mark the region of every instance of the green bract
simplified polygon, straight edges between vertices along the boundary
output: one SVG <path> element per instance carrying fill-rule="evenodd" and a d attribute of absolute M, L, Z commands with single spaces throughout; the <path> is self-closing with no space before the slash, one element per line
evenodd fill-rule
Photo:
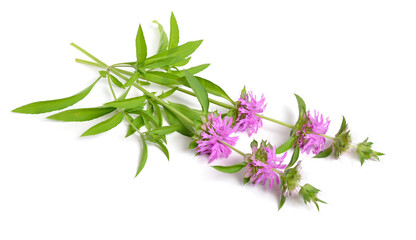
<path fill-rule="evenodd" d="M 323 201 L 317 197 L 317 195 L 320 190 L 316 188 L 309 184 L 304 184 L 306 185 L 302 186 L 299 192 L 299 195 L 303 198 L 305 203 L 309 203 L 312 201 L 316 206 L 319 212 L 319 207 L 318 202 L 325 203 L 325 204 L 327 203 Z"/>
<path fill-rule="evenodd" d="M 368 138 L 366 138 L 362 143 L 358 144 L 356 151 L 360 158 L 361 165 L 363 165 L 364 161 L 372 158 L 378 160 L 379 160 L 379 156 L 385 155 L 383 153 L 377 152 L 371 149 L 373 143 L 372 142 L 368 142 Z"/>
<path fill-rule="evenodd" d="M 350 147 L 351 143 L 351 139 L 350 130 L 348 130 L 348 126 L 346 122 L 345 117 L 343 117 L 342 123 L 340 128 L 338 132 L 335 136 L 335 139 L 333 144 L 334 156 L 334 157 L 338 159 L 343 152 L 347 151 Z"/>

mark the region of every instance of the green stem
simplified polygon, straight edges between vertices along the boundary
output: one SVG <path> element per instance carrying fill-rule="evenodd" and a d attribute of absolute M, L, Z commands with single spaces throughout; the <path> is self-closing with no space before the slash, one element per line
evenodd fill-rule
<path fill-rule="evenodd" d="M 257 114 L 255 115 L 266 120 L 279 124 L 285 126 L 289 128 L 295 129 L 295 126 L 281 121 L 265 116 L 263 115 Z"/>
<path fill-rule="evenodd" d="M 220 142 L 222 143 L 230 148 L 237 153 L 244 157 L 247 155 L 243 152 L 234 147 L 227 143 L 223 141 Z"/>
<path fill-rule="evenodd" d="M 114 90 L 111 83 L 110 79 L 110 75 L 108 73 L 108 83 L 113 97 L 116 102 L 117 98 L 114 92 Z"/>
<path fill-rule="evenodd" d="M 75 61 L 75 62 L 80 63 L 87 65 L 94 66 L 94 67 L 98 67 L 102 68 L 102 67 L 101 65 L 97 63 L 84 60 L 76 58 Z"/>
<path fill-rule="evenodd" d="M 102 66 L 100 67 L 108 68 L 108 65 L 101 61 L 97 58 L 85 50 L 74 43 L 69 44 L 74 47 L 89 57 L 93 60 L 100 65 Z"/>

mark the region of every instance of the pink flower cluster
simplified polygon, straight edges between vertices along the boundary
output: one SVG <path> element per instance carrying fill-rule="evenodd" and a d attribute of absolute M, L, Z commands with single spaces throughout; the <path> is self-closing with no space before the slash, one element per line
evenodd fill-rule
<path fill-rule="evenodd" d="M 244 94 L 239 98 L 240 106 L 238 109 L 238 116 L 236 120 L 236 124 L 238 127 L 238 131 L 243 132 L 245 131 L 250 137 L 253 133 L 257 133 L 258 129 L 263 126 L 261 117 L 255 115 L 263 112 L 267 104 L 265 104 L 265 98 L 263 94 L 257 102 L 256 95 L 255 97 L 251 91 L 247 94 Z"/>
<path fill-rule="evenodd" d="M 283 172 L 286 166 L 283 161 L 287 153 L 280 157 L 275 156 L 276 147 L 266 146 L 262 143 L 260 147 L 254 146 L 252 148 L 252 154 L 248 156 L 248 163 L 247 165 L 248 169 L 245 175 L 246 178 L 249 178 L 249 181 L 255 185 L 259 183 L 265 185 L 268 180 L 269 182 L 269 188 L 273 188 L 273 183 L 276 183 L 278 186 L 280 182 L 279 176 L 277 172 Z"/>
<path fill-rule="evenodd" d="M 325 137 L 318 134 L 325 134 L 327 131 L 330 123 L 329 118 L 323 119 L 323 115 L 321 115 L 315 109 L 313 117 L 308 110 L 306 117 L 306 123 L 301 127 L 303 128 L 296 133 L 299 139 L 299 146 L 302 150 L 302 153 L 307 152 L 308 154 L 312 151 L 315 154 L 317 154 L 323 150 L 325 146 Z"/>
<path fill-rule="evenodd" d="M 226 117 L 222 118 L 220 113 L 217 117 L 213 112 L 208 117 L 208 121 L 204 123 L 201 127 L 203 131 L 202 131 L 200 135 L 200 139 L 196 141 L 197 145 L 196 149 L 198 154 L 205 155 L 203 154 L 209 155 L 209 163 L 219 158 L 228 158 L 232 151 L 224 142 L 232 146 L 236 144 L 238 137 L 236 136 L 229 136 L 236 131 L 237 127 L 232 127 L 233 119 L 230 117 Z"/>

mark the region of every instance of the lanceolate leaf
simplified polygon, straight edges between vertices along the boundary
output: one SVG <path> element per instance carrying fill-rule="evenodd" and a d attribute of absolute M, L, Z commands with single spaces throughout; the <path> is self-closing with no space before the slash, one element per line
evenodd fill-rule
<path fill-rule="evenodd" d="M 281 196 L 278 209 L 279 210 L 282 208 L 286 200 L 286 195 L 285 197 L 284 193 L 282 193 Z"/>
<path fill-rule="evenodd" d="M 174 93 L 177 89 L 177 87 L 175 87 L 171 89 L 165 92 L 164 91 L 161 95 L 157 96 L 162 99 L 168 97 Z"/>
<path fill-rule="evenodd" d="M 144 96 L 139 96 L 141 97 L 137 97 L 120 100 L 109 102 L 104 104 L 107 106 L 118 108 L 122 108 L 126 109 L 142 107 L 144 106 L 144 101 L 145 103 L 146 97 Z"/>
<path fill-rule="evenodd" d="M 170 21 L 170 33 L 169 44 L 168 48 L 171 49 L 177 47 L 179 42 L 179 31 L 177 22 L 175 17 L 172 11 Z"/>
<path fill-rule="evenodd" d="M 166 34 L 164 30 L 162 25 L 158 22 L 155 20 L 152 22 L 155 23 L 158 25 L 158 28 L 160 35 L 159 45 L 157 53 L 158 53 L 162 52 L 166 50 L 168 46 L 168 39 Z"/>
<path fill-rule="evenodd" d="M 179 125 L 173 125 L 171 126 L 164 126 L 151 131 L 147 132 L 147 134 L 164 135 L 166 135 L 174 132 L 180 129 L 181 126 Z"/>
<path fill-rule="evenodd" d="M 189 118 L 194 121 L 197 121 L 201 120 L 202 111 L 197 109 L 193 109 L 186 106 L 187 105 L 179 104 L 180 103 L 168 102 L 170 103 L 168 104 L 177 110 L 182 113 Z"/>
<path fill-rule="evenodd" d="M 132 122 L 132 124 L 138 129 L 140 129 L 143 125 L 144 127 L 144 122 L 142 117 L 140 116 L 136 117 Z M 136 129 L 131 126 L 130 125 L 127 133 L 125 137 L 129 137 L 131 135 L 136 132 Z"/>
<path fill-rule="evenodd" d="M 141 114 L 141 116 L 148 120 L 155 126 L 153 127 L 158 127 L 159 125 L 158 119 L 155 118 L 152 114 L 147 111 L 143 110 L 139 110 L 139 111 Z"/>
<path fill-rule="evenodd" d="M 158 121 L 160 128 L 163 124 L 163 117 L 162 112 L 159 106 L 160 105 L 158 105 L 152 100 L 148 99 L 148 102 L 151 104 L 154 111 L 154 113 L 155 117 L 159 120 Z"/>
<path fill-rule="evenodd" d="M 201 72 L 206 69 L 206 68 L 210 66 L 210 64 L 204 64 L 200 65 L 186 69 L 187 72 L 193 75 L 197 74 L 197 73 Z M 181 70 L 181 71 L 174 72 L 174 74 L 181 77 L 185 76 L 184 71 L 185 70 Z"/>
<path fill-rule="evenodd" d="M 185 58 L 185 59 L 175 63 L 173 66 L 177 67 L 181 67 L 186 65 L 187 64 L 188 64 L 191 59 L 191 57 L 187 57 L 189 58 Z"/>
<path fill-rule="evenodd" d="M 295 137 L 293 134 L 286 142 L 279 146 L 276 150 L 276 154 L 280 154 L 286 152 L 288 150 L 294 145 Z"/>
<path fill-rule="evenodd" d="M 49 112 L 66 108 L 78 102 L 87 96 L 91 90 L 101 77 L 95 81 L 88 87 L 82 91 L 70 97 L 60 99 L 45 101 L 41 101 L 28 104 L 12 110 L 12 112 L 20 113 L 33 114 L 37 114 Z"/>
<path fill-rule="evenodd" d="M 186 79 L 190 86 L 194 92 L 197 98 L 201 105 L 203 112 L 204 115 L 207 115 L 208 111 L 209 103 L 208 95 L 206 90 L 204 86 L 192 75 L 186 71 L 184 71 Z"/>
<path fill-rule="evenodd" d="M 196 80 L 197 78 L 203 87 L 204 86 L 207 92 L 214 95 L 221 97 L 227 100 L 231 103 L 234 104 L 234 102 L 227 94 L 222 88 L 210 81 L 206 79 L 199 77 L 195 76 Z M 182 84 L 188 87 L 190 87 L 190 86 L 184 77 L 177 80 Z"/>
<path fill-rule="evenodd" d="M 148 155 L 148 150 L 146 141 L 144 137 L 142 136 L 141 135 L 142 147 L 142 151 L 138 167 L 135 177 L 136 175 L 136 178 L 143 169 L 146 163 Z"/>
<path fill-rule="evenodd" d="M 179 120 L 178 119 L 171 111 L 164 107 L 164 111 L 166 115 L 168 121 L 170 125 L 179 125 L 183 126 L 176 131 L 180 133 L 181 134 L 190 137 L 191 137 L 194 135 L 192 131 L 183 125 L 185 124 Z"/>
<path fill-rule="evenodd" d="M 222 172 L 227 173 L 235 173 L 239 171 L 247 165 L 247 163 L 246 162 L 242 162 L 234 165 L 228 166 L 211 166 L 215 169 Z"/>
<path fill-rule="evenodd" d="M 111 107 L 98 107 L 96 108 L 88 108 L 74 109 L 68 110 L 52 115 L 48 117 L 47 118 L 59 121 L 71 122 L 72 121 L 88 121 L 105 115 L 115 110 L 117 108 Z"/>
<path fill-rule="evenodd" d="M 160 53 L 146 59 L 143 66 L 144 68 L 149 69 L 159 68 L 164 66 L 168 66 L 176 63 L 182 61 L 190 55 L 199 47 L 202 42 L 202 40 L 198 40 L 200 41 L 191 41 L 179 46 Z"/>
<path fill-rule="evenodd" d="M 343 118 L 341 126 L 337 134 L 335 135 L 339 135 L 346 130 L 347 126 L 346 120 L 344 116 L 343 117 Z"/>
<path fill-rule="evenodd" d="M 157 139 L 156 143 L 160 148 L 165 155 L 168 160 L 169 160 L 170 156 L 169 158 L 169 153 L 168 149 L 164 143 L 162 141 L 158 140 Z"/>
<path fill-rule="evenodd" d="M 124 87 L 129 87 L 135 83 L 138 79 L 140 77 L 140 73 L 139 72 L 135 72 L 123 86 Z"/>
<path fill-rule="evenodd" d="M 123 119 L 123 114 L 121 111 L 112 117 L 104 121 L 97 124 L 89 129 L 80 136 L 86 136 L 99 134 L 103 132 L 105 132 L 115 127 L 119 124 L 120 124 Z"/>
<path fill-rule="evenodd" d="M 326 149 L 320 152 L 315 156 L 313 157 L 316 158 L 325 158 L 329 156 L 330 156 L 330 153 L 331 155 L 333 148 L 332 150 L 332 146 L 331 146 Z"/>
<path fill-rule="evenodd" d="M 287 169 L 294 165 L 297 161 L 299 157 L 299 151 L 300 153 L 299 145 L 296 145 L 295 149 L 292 156 L 291 160 L 288 165 L 286 169 Z"/>
<path fill-rule="evenodd" d="M 298 103 L 299 113 L 299 117 L 304 116 L 302 115 L 306 113 L 306 105 L 302 98 L 296 94 L 295 95 Z"/>
<path fill-rule="evenodd" d="M 168 73 L 156 71 L 147 71 L 145 77 L 143 77 L 144 79 L 158 84 L 165 85 L 177 85 L 182 84 L 178 81 L 178 77 L 175 75 Z"/>
<path fill-rule="evenodd" d="M 127 96 L 131 88 L 131 86 L 129 87 L 128 88 L 121 96 L 117 98 L 118 102 L 120 100 L 124 100 Z"/>
<path fill-rule="evenodd" d="M 110 74 L 110 76 L 109 74 L 111 80 L 117 87 L 124 88 L 123 84 L 115 77 L 114 76 Z"/>
<path fill-rule="evenodd" d="M 141 25 L 139 25 L 139 28 L 136 37 L 136 47 L 137 65 L 139 66 L 143 64 L 147 56 L 147 48 L 144 36 Z"/>

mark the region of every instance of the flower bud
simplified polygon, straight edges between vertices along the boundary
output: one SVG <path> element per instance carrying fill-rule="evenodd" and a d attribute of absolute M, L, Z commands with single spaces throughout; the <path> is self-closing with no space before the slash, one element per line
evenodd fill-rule
<path fill-rule="evenodd" d="M 319 212 L 319 207 L 318 202 L 325 203 L 325 204 L 327 203 L 323 201 L 318 198 L 317 195 L 320 190 L 316 188 L 309 184 L 304 184 L 306 185 L 302 186 L 299 192 L 299 194 L 303 199 L 305 203 L 309 203 L 312 201 L 316 206 Z"/>
<path fill-rule="evenodd" d="M 360 158 L 361 165 L 363 165 L 364 161 L 372 158 L 378 160 L 379 160 L 378 156 L 381 156 L 385 154 L 378 152 L 377 152 L 371 149 L 372 144 L 373 144 L 372 142 L 368 142 L 368 138 L 358 145 L 356 151 Z"/>

